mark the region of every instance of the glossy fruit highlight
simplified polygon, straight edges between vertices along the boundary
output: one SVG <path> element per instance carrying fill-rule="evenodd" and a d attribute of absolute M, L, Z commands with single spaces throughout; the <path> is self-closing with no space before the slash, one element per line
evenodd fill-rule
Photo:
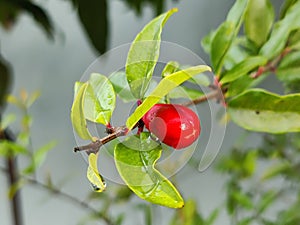
<path fill-rule="evenodd" d="M 190 145 L 199 137 L 201 129 L 200 122 L 198 116 L 190 109 L 184 106 L 176 104 L 156 104 L 144 115 L 142 119 L 144 123 L 146 128 L 152 133 L 161 141 L 166 144 L 176 149 L 184 148 Z"/>

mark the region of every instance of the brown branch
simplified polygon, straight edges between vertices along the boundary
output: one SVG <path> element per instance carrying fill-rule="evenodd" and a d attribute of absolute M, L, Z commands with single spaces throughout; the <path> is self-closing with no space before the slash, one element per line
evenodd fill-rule
<path fill-rule="evenodd" d="M 284 49 L 279 56 L 274 59 L 266 64 L 265 66 L 260 66 L 256 71 L 251 74 L 250 73 L 250 77 L 255 79 L 259 77 L 263 74 L 267 72 L 276 72 L 276 70 L 282 59 L 289 53 L 290 53 L 291 49 L 287 47 L 287 48 Z"/>
<path fill-rule="evenodd" d="M 217 89 L 218 90 L 215 90 L 211 92 L 204 96 L 200 96 L 202 97 L 196 99 L 182 104 L 182 105 L 187 106 L 189 106 L 195 104 L 199 104 L 203 102 L 205 102 L 211 99 L 217 99 L 217 101 L 223 100 L 223 95 L 222 91 Z"/>
<path fill-rule="evenodd" d="M 88 154 L 93 153 L 97 153 L 102 145 L 103 145 L 113 140 L 118 137 L 123 136 L 125 136 L 128 132 L 128 128 L 125 126 L 120 126 L 122 127 L 110 128 L 114 131 L 112 133 L 103 138 L 99 140 L 99 139 L 87 145 L 75 147 L 74 150 L 74 152 L 82 151 L 86 151 Z"/>
<path fill-rule="evenodd" d="M 20 191 L 17 191 L 11 200 L 12 219 L 14 224 L 16 225 L 20 225 L 24 224 L 23 221 L 22 215 L 21 200 Z M 12 155 L 7 157 L 6 162 L 6 173 L 8 177 L 8 181 L 9 187 L 10 187 L 15 184 L 18 180 L 18 168 L 16 159 L 17 158 Z M 0 130 L 0 140 L 5 140 L 14 141 L 14 137 L 7 129 L 5 130 Z"/>

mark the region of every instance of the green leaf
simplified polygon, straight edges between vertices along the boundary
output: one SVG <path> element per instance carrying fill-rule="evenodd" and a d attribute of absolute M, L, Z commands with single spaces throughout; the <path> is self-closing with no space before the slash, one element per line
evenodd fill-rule
<path fill-rule="evenodd" d="M 268 207 L 272 205 L 272 204 L 276 199 L 278 197 L 278 193 L 272 190 L 271 190 L 269 191 L 268 191 L 262 195 L 260 200 L 258 204 L 257 203 L 257 208 L 256 208 L 258 212 L 263 213 Z"/>
<path fill-rule="evenodd" d="M 106 186 L 106 184 L 103 178 L 99 172 L 98 171 L 97 162 L 99 153 L 95 154 L 94 153 L 90 153 L 88 157 L 89 165 L 87 171 L 87 177 L 91 184 L 95 192 L 102 192 L 105 190 Z"/>
<path fill-rule="evenodd" d="M 86 90 L 84 98 L 84 114 L 85 118 L 91 121 L 96 123 L 100 123 L 105 125 L 109 124 L 116 102 L 116 98 L 113 86 L 109 80 L 103 75 L 95 73 L 92 73 L 88 82 L 89 84 Z"/>
<path fill-rule="evenodd" d="M 138 196 L 143 199 L 152 203 L 174 208 L 181 208 L 184 204 L 183 200 L 179 193 L 169 180 L 165 177 L 155 168 L 155 164 L 160 157 L 161 156 L 162 148 L 158 143 L 154 141 L 149 137 L 149 133 L 141 133 L 140 137 L 135 136 L 131 136 L 121 143 L 117 144 L 115 147 L 115 160 L 116 166 L 122 178 L 131 190 Z"/>
<path fill-rule="evenodd" d="M 212 66 L 214 70 L 215 74 L 220 75 L 224 61 L 225 57 L 231 46 L 234 40 L 237 35 L 243 20 L 246 9 L 247 8 L 248 0 L 237 0 L 228 13 L 226 21 L 221 24 L 217 30 L 212 40 L 210 47 L 210 53 Z"/>
<path fill-rule="evenodd" d="M 113 73 L 109 76 L 109 80 L 110 80 L 113 86 L 115 91 L 118 95 L 118 97 L 122 99 L 125 102 L 129 102 L 137 99 L 132 95 L 132 94 L 129 86 L 127 81 L 125 71 L 121 71 Z"/>
<path fill-rule="evenodd" d="M 274 15 L 275 16 L 273 7 L 269 0 L 250 0 L 248 6 L 245 16 L 245 23 L 244 25 L 246 37 L 253 42 L 259 47 L 266 42 L 272 27 L 274 19 Z"/>
<path fill-rule="evenodd" d="M 247 91 L 246 91 L 228 102 L 228 111 L 233 121 L 243 128 L 250 130 L 264 132 L 275 133 L 296 132 L 300 131 L 300 94 L 293 94 L 282 96 L 277 95 L 266 91 L 261 89 L 252 89 Z"/>
<path fill-rule="evenodd" d="M 210 71 L 210 67 L 209 67 L 205 65 L 198 65 L 200 66 L 196 66 L 185 69 L 172 74 L 162 79 L 160 82 L 150 95 L 145 99 L 141 105 L 137 107 L 133 114 L 132 113 L 126 122 L 126 125 L 129 130 L 133 128 L 138 121 L 142 118 L 144 114 L 163 97 L 168 94 L 171 90 L 175 88 L 187 80 L 198 74 L 202 73 L 206 71 Z"/>
<path fill-rule="evenodd" d="M 274 28 L 267 42 L 263 45 L 261 49 L 260 54 L 270 59 L 274 58 L 275 56 L 279 55 L 286 45 L 286 43 L 291 32 L 296 29 L 300 28 L 300 0 L 293 5 L 293 6 L 289 8 L 284 18 L 276 23 L 275 22 Z"/>
<path fill-rule="evenodd" d="M 0 156 L 5 157 L 9 157 L 20 154 L 26 154 L 28 153 L 27 149 L 20 145 L 16 143 L 6 140 L 1 140 L 0 143 Z"/>
<path fill-rule="evenodd" d="M 235 28 L 233 23 L 229 21 L 226 21 L 219 27 L 212 41 L 210 54 L 212 66 L 214 70 L 215 74 L 220 75 L 223 64 L 224 63 L 224 59 L 230 47 L 234 37 L 234 34 Z"/>
<path fill-rule="evenodd" d="M 172 225 L 197 225 L 206 224 L 204 220 L 201 216 L 197 211 L 197 206 L 195 200 L 190 199 L 186 201 L 185 206 L 185 207 L 176 211 L 174 216 L 170 222 L 169 224 Z"/>
<path fill-rule="evenodd" d="M 189 88 L 184 86 L 178 86 L 169 92 L 168 97 L 172 99 L 185 98 L 187 98 L 191 100 L 194 100 L 204 95 L 204 93 L 198 90 Z"/>
<path fill-rule="evenodd" d="M 1 131 L 5 130 L 8 126 L 16 120 L 16 115 L 14 114 L 9 114 L 4 116 L 3 115 L 2 122 L 0 119 L 0 131 Z"/>
<path fill-rule="evenodd" d="M 22 179 L 20 179 L 17 181 L 13 184 L 12 184 L 8 190 L 8 195 L 9 199 L 12 199 L 19 190 L 26 184 L 26 180 Z"/>
<path fill-rule="evenodd" d="M 267 59 L 265 57 L 259 56 L 253 56 L 247 58 L 233 67 L 233 68 L 225 73 L 222 77 L 220 81 L 223 84 L 231 82 L 241 77 L 242 76 L 246 75 L 258 67 L 266 64 L 267 63 Z"/>
<path fill-rule="evenodd" d="M 265 170 L 261 178 L 261 180 L 265 181 L 266 180 L 273 178 L 278 175 L 283 175 L 281 174 L 293 168 L 290 162 L 286 161 L 282 161 L 280 162 L 279 162 L 274 165 L 273 165 Z"/>
<path fill-rule="evenodd" d="M 82 84 L 78 83 L 75 83 L 75 89 L 74 91 L 76 95 L 75 96 L 71 111 L 71 121 L 74 128 L 76 132 L 82 139 L 89 140 L 93 140 L 93 139 L 87 128 L 87 126 L 83 108 L 84 108 L 84 98 L 87 88 L 89 84 L 87 83 Z M 78 89 L 78 91 L 75 90 Z M 80 88 L 77 87 L 79 86 Z"/>
<path fill-rule="evenodd" d="M 292 81 L 300 79 L 300 51 L 294 51 L 296 52 L 292 52 L 285 56 L 282 60 L 276 71 L 276 76 L 277 76 L 279 80 L 286 82 L 292 82 Z"/>
<path fill-rule="evenodd" d="M 86 33 L 95 49 L 100 53 L 104 53 L 106 51 L 107 45 L 109 27 L 108 24 L 108 4 L 107 0 L 92 0 L 86 1 L 76 0 L 78 8 L 78 13 L 80 21 L 84 28 Z"/>
<path fill-rule="evenodd" d="M 57 143 L 53 141 L 43 146 L 33 153 L 32 160 L 32 161 L 29 166 L 24 169 L 23 172 L 25 174 L 30 174 L 36 171 L 37 168 L 43 163 L 46 158 L 46 156 L 49 150 L 51 150 L 56 144 Z"/>
<path fill-rule="evenodd" d="M 180 64 L 178 62 L 174 61 L 171 61 L 167 63 L 162 72 L 162 77 L 165 77 L 180 70 Z"/>
<path fill-rule="evenodd" d="M 149 84 L 156 64 L 159 56 L 161 35 L 162 29 L 164 25 L 168 19 L 178 9 L 174 8 L 163 14 L 159 16 L 154 19 L 144 27 L 142 31 L 138 34 L 132 44 L 128 53 L 126 64 L 126 76 L 132 93 L 136 98 L 141 99 L 143 98 Z"/>
<path fill-rule="evenodd" d="M 285 0 L 282 7 L 281 6 L 280 15 L 281 20 L 286 14 L 286 13 L 291 6 L 295 4 L 298 0 Z"/>
<path fill-rule="evenodd" d="M 269 74 L 270 73 L 265 73 L 263 74 L 257 78 L 253 79 L 252 77 L 248 76 L 243 76 L 229 83 L 228 90 L 225 94 L 226 97 L 232 97 L 240 94 L 248 88 L 253 87 L 254 87 L 263 81 Z"/>
<path fill-rule="evenodd" d="M 211 32 L 207 34 L 207 35 L 203 37 L 201 41 L 201 45 L 205 52 L 208 54 L 211 52 L 211 47 L 212 41 L 215 35 L 216 31 L 211 31 Z"/>
<path fill-rule="evenodd" d="M 231 194 L 233 198 L 236 202 L 242 206 L 247 209 L 252 209 L 254 206 L 252 202 L 251 196 L 250 198 L 247 194 L 246 194 L 241 191 L 235 190 L 237 191 L 232 192 Z"/>

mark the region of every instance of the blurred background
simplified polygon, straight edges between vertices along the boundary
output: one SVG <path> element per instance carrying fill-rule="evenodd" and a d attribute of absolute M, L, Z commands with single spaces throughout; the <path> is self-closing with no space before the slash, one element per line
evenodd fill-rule
<path fill-rule="evenodd" d="M 57 184 L 64 192 L 83 200 L 90 191 L 90 186 L 86 178 L 86 163 L 80 155 L 73 153 L 72 149 L 76 144 L 70 120 L 70 109 L 73 98 L 73 86 L 75 81 L 79 80 L 86 69 L 100 54 L 120 45 L 131 42 L 144 25 L 157 15 L 173 7 L 177 7 L 180 11 L 168 21 L 163 31 L 162 40 L 173 42 L 192 50 L 209 64 L 209 59 L 202 49 L 200 42 L 202 38 L 223 21 L 234 0 L 220 0 L 152 1 L 134 1 L 126 0 L 94 1 L 41 0 L 33 2 L 43 9 L 44 15 L 38 10 L 29 6 L 20 6 L 22 10 L 16 12 L 5 7 L 5 1 L 0 1 L 0 16 L 2 23 L 0 30 L 0 53 L 3 61 L 10 70 L 12 76 L 11 93 L 18 96 L 22 88 L 30 93 L 37 90 L 41 91 L 41 96 L 30 109 L 30 113 L 33 117 L 32 134 L 32 142 L 33 148 L 37 148 L 52 140 L 58 141 L 56 147 L 50 151 L 45 162 L 37 174 L 37 178 L 43 180 L 47 174 L 51 174 L 53 183 Z M 24 225 L 53 224 L 71 225 L 76 224 L 88 214 L 84 209 L 62 198 L 52 195 L 41 189 L 29 186 L 25 186 L 21 191 Z M 182 193 L 185 199 L 193 198 L 198 202 L 198 206 L 205 216 L 221 204 L 224 199 L 224 180 L 222 175 L 215 173 L 211 167 L 201 174 L 193 167 L 186 167 L 177 174 L 178 188 Z M 0 180 L 0 216 L 2 225 L 12 225 L 9 202 L 7 196 L 7 178 L 1 173 Z M 136 225 L 143 224 L 144 217 L 125 202 L 110 210 L 111 215 L 126 211 L 124 224 Z M 226 154 L 237 136 L 243 130 L 229 123 L 219 158 Z M 167 224 L 174 210 L 157 206 L 155 209 L 157 221 L 152 224 Z M 229 224 L 227 216 L 222 214 L 218 219 L 219 224 Z M 16 106 L 8 106 L 4 113 L 18 113 Z M 130 201 L 137 202 L 142 201 L 134 196 Z M 100 31 L 94 31 L 93 26 L 101 27 Z M 12 130 L 17 133 L 19 128 L 12 126 Z M 33 19 L 36 14 L 43 15 L 38 19 Z M 20 167 L 27 162 L 20 161 Z M 105 224 L 100 221 L 91 224 Z M 272 2 L 279 4 L 280 0 Z M 93 18 L 94 23 L 88 22 Z M 2 158 L 0 162 L 4 166 Z"/>

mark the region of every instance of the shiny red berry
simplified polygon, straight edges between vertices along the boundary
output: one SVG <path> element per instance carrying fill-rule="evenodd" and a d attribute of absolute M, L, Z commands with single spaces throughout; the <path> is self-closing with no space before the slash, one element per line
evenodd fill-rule
<path fill-rule="evenodd" d="M 184 106 L 176 104 L 155 104 L 143 117 L 143 121 L 147 129 L 156 136 L 159 140 L 168 145 L 176 149 L 184 148 L 190 145 L 199 137 L 201 129 L 200 122 L 198 116 L 190 109 Z"/>

